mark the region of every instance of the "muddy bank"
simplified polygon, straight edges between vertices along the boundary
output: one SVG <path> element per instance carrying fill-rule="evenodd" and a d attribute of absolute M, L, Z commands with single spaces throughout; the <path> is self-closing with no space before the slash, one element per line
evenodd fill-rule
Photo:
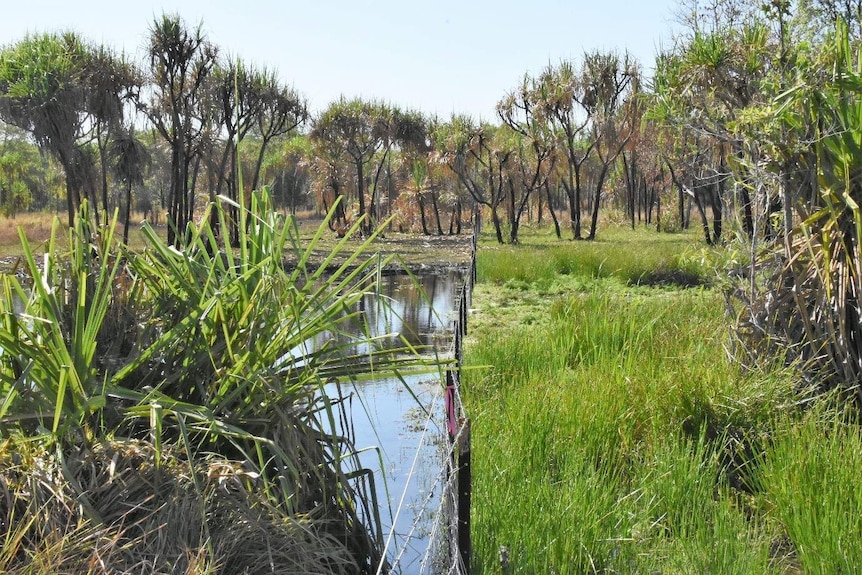
<path fill-rule="evenodd" d="M 383 269 L 388 273 L 401 273 L 406 268 L 415 273 L 429 273 L 468 269 L 472 259 L 472 234 L 465 234 L 454 236 L 436 236 L 411 234 L 389 233 L 382 237 L 376 238 L 366 250 L 367 255 L 378 253 L 383 257 L 395 256 L 393 261 Z M 315 269 L 323 263 L 330 254 L 337 241 L 333 233 L 333 238 L 324 238 L 314 252 L 308 263 L 310 268 Z M 348 257 L 348 251 L 337 257 L 326 267 L 334 269 L 341 265 Z M 362 245 L 363 241 L 350 239 L 346 246 L 353 246 L 357 249 Z M 285 266 L 289 268 L 295 265 L 295 260 L 288 257 L 285 261 Z"/>

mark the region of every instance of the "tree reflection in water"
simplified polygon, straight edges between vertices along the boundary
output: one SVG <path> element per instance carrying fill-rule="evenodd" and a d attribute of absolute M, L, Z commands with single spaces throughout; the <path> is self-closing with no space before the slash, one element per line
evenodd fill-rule
<path fill-rule="evenodd" d="M 360 381 L 353 385 L 327 385 L 324 391 L 332 397 L 344 397 L 350 406 L 350 432 L 358 449 L 363 466 L 373 470 L 378 494 L 378 508 L 384 529 L 394 529 L 394 538 L 388 554 L 390 560 L 399 558 L 398 564 L 393 566 L 393 573 L 417 573 L 432 539 L 433 515 L 440 503 L 440 491 L 434 487 L 441 471 L 440 440 L 445 432 L 445 418 L 442 395 L 444 386 L 435 375 L 408 377 L 406 381 L 391 377 Z M 364 329 L 374 336 L 393 335 L 380 343 L 394 347 L 402 346 L 404 340 L 414 346 L 425 346 L 429 353 L 445 353 L 450 350 L 456 297 L 467 272 L 452 270 L 433 274 L 383 276 L 377 293 L 370 291 L 357 306 L 359 313 L 344 332 L 325 336 L 314 345 L 335 344 L 336 349 L 346 345 L 344 352 L 361 354 L 364 350 L 360 344 L 350 345 Z M 423 437 L 424 426 L 430 414 L 430 437 Z M 396 512 L 403 493 L 406 508 Z M 415 458 L 416 464 L 415 475 L 410 474 Z"/>
<path fill-rule="evenodd" d="M 320 346 L 330 340 L 345 352 L 361 354 L 366 351 L 366 344 L 344 347 L 366 330 L 373 337 L 390 336 L 380 340 L 378 344 L 387 347 L 401 347 L 405 341 L 412 346 L 426 348 L 429 353 L 447 351 L 451 343 L 451 324 L 454 319 L 455 295 L 464 279 L 464 272 L 455 269 L 412 276 L 405 274 L 382 275 L 377 291 L 370 289 L 359 303 L 355 311 L 361 312 L 343 324 L 344 329 L 338 333 L 322 333 L 314 345 Z"/>

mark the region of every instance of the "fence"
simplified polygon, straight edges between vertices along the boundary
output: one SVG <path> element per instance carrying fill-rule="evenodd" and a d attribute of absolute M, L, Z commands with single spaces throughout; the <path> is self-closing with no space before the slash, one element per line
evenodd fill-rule
<path fill-rule="evenodd" d="M 461 368 L 463 356 L 463 339 L 466 334 L 469 297 L 468 280 L 461 289 L 458 306 L 458 317 L 453 323 L 454 340 L 453 345 L 454 364 L 446 373 L 446 391 L 445 400 L 447 431 L 447 451 L 449 455 L 447 473 L 449 479 L 446 483 L 447 488 L 443 497 L 443 504 L 447 512 L 449 553 L 450 563 L 447 571 L 449 575 L 469 575 L 472 550 L 471 533 L 471 493 L 472 489 L 470 420 L 465 413 L 461 399 Z"/>
<path fill-rule="evenodd" d="M 418 570 L 414 566 L 402 565 L 402 555 L 398 554 L 390 566 L 394 572 L 404 574 L 469 575 L 472 551 L 471 534 L 471 499 L 472 489 L 470 423 L 461 401 L 461 368 L 463 360 L 463 340 L 467 333 L 467 322 L 476 274 L 476 253 L 478 229 L 474 227 L 472 242 L 472 255 L 469 269 L 465 270 L 464 280 L 455 297 L 455 317 L 452 322 L 451 362 L 445 373 L 445 385 L 443 393 L 445 416 L 439 423 L 445 426 L 443 462 L 429 497 L 418 506 L 434 516 L 431 539 Z M 429 414 L 419 447 L 430 440 L 433 414 Z M 441 496 L 439 506 L 434 508 L 433 493 L 439 487 Z M 401 549 L 405 549 L 416 528 L 415 522 Z M 383 573 L 382 564 L 377 573 Z"/>
<path fill-rule="evenodd" d="M 476 256 L 478 227 L 474 226 L 470 271 L 457 296 L 457 315 L 453 322 L 453 346 L 452 353 L 454 365 L 446 371 L 445 407 L 446 411 L 448 467 L 448 479 L 443 497 L 443 504 L 447 512 L 449 558 L 448 575 L 469 575 L 472 551 L 471 530 L 471 507 L 472 485 L 471 456 L 471 422 L 464 409 L 461 397 L 461 368 L 463 361 L 463 340 L 467 333 L 468 316 L 476 274 Z"/>

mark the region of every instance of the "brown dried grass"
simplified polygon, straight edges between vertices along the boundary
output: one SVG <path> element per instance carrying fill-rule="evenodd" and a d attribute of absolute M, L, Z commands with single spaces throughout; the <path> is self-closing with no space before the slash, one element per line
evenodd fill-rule
<path fill-rule="evenodd" d="M 286 515 L 262 504 L 253 492 L 260 487 L 255 475 L 247 472 L 240 463 L 215 456 L 193 468 L 171 449 L 163 449 L 158 467 L 153 447 L 143 442 L 106 440 L 60 454 L 41 451 L 38 444 L 13 437 L 0 447 L 0 571 L 11 575 L 71 573 L 101 574 L 138 573 L 232 574 L 239 573 L 351 573 L 357 570 L 347 546 L 326 533 L 325 526 Z"/>

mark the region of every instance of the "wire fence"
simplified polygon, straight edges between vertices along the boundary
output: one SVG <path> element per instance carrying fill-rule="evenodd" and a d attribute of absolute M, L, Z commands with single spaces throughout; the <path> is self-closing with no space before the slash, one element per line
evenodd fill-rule
<path fill-rule="evenodd" d="M 428 448 L 431 442 L 441 444 L 439 435 L 443 436 L 441 452 L 442 465 L 431 479 L 426 498 L 413 508 L 414 520 L 409 532 L 404 535 L 395 556 L 389 558 L 392 572 L 413 575 L 469 575 L 472 550 L 470 524 L 472 485 L 471 462 L 470 421 L 464 408 L 461 395 L 461 369 L 463 358 L 463 342 L 467 332 L 467 323 L 476 273 L 476 253 L 478 228 L 474 226 L 471 263 L 465 278 L 456 295 L 455 307 L 456 313 L 452 323 L 451 365 L 445 371 L 442 391 L 433 398 L 410 472 L 410 479 L 419 471 L 415 469 L 421 449 Z M 420 539 L 426 547 L 419 565 L 403 565 L 402 561 L 414 538 Z M 443 399 L 444 423 L 445 429 L 441 429 L 439 420 L 435 420 L 435 414 L 439 415 L 441 394 Z M 391 533 L 386 542 L 385 557 L 393 543 Z M 398 506 L 399 514 L 404 502 L 403 494 Z M 382 566 L 378 573 L 383 573 Z"/>
<path fill-rule="evenodd" d="M 446 385 L 445 398 L 447 433 L 447 479 L 442 498 L 446 517 L 446 530 L 448 534 L 449 564 L 445 572 L 449 575 L 469 575 L 472 551 L 471 534 L 471 503 L 472 489 L 470 421 L 464 408 L 461 395 L 461 368 L 463 360 L 463 340 L 467 332 L 467 321 L 475 267 L 475 253 L 470 278 L 462 287 L 458 300 L 458 316 L 453 325 L 454 336 L 453 347 L 454 366 L 446 371 Z"/>

